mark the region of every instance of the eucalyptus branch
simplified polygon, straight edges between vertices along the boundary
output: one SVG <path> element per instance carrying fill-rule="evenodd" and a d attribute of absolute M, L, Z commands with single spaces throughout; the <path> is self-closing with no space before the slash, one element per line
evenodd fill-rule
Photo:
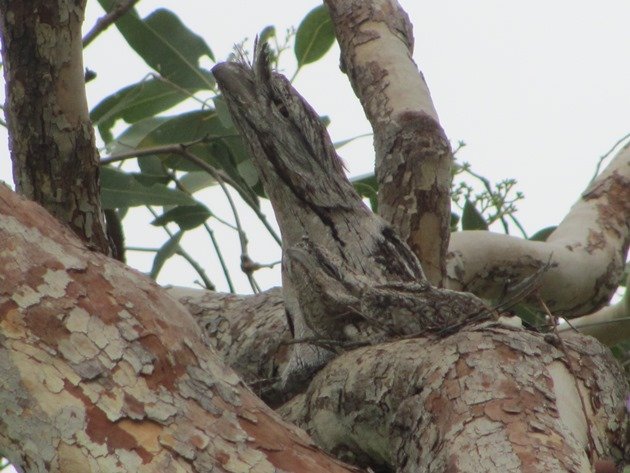
<path fill-rule="evenodd" d="M 140 0 L 128 0 L 124 1 L 121 1 L 108 13 L 97 20 L 97 21 L 90 31 L 84 36 L 82 41 L 84 48 L 90 44 L 97 36 L 103 32 L 137 4 Z"/>

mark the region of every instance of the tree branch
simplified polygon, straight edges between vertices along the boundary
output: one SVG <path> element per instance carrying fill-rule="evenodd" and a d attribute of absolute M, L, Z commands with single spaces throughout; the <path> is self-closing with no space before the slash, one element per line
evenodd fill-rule
<path fill-rule="evenodd" d="M 506 284 L 513 284 L 528 276 L 549 262 L 551 267 L 541 278 L 541 295 L 549 307 L 555 314 L 570 318 L 591 313 L 607 303 L 618 286 L 625 266 L 630 238 L 630 145 L 626 145 L 584 192 L 555 231 L 543 242 L 532 241 L 483 231 L 468 231 L 452 233 L 449 251 L 448 274 L 448 288 L 473 292 L 481 297 L 495 299 L 500 297 L 505 290 Z"/>
<path fill-rule="evenodd" d="M 121 17 L 135 6 L 140 0 L 121 0 L 110 12 L 98 19 L 94 26 L 92 28 L 83 38 L 82 43 L 84 48 L 88 46 L 96 37 L 107 29 Z"/>
<path fill-rule="evenodd" d="M 450 170 L 452 155 L 449 143 L 439 123 L 427 85 L 412 58 L 413 46 L 412 27 L 406 14 L 395 0 L 364 1 L 360 0 L 326 0 L 340 45 L 342 68 L 347 75 L 373 129 L 376 154 L 376 174 L 379 185 L 379 214 L 393 226 L 396 231 L 417 255 L 430 282 L 441 287 L 445 276 L 450 223 Z"/>
<path fill-rule="evenodd" d="M 276 414 L 249 391 L 235 373 L 221 362 L 215 352 L 205 344 L 200 329 L 186 310 L 144 275 L 87 248 L 41 207 L 16 195 L 5 186 L 0 186 L 0 335 L 0 397 L 0 451 L 19 468 L 81 473 L 88 471 L 134 471 L 152 473 L 177 470 L 192 473 L 222 470 L 226 464 L 251 466 L 251 471 L 324 472 L 358 471 L 323 454 L 301 430 L 281 422 Z"/>

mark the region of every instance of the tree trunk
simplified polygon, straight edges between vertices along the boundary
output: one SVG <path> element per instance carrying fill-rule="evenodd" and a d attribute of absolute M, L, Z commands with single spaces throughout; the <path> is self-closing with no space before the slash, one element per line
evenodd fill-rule
<path fill-rule="evenodd" d="M 5 107 L 16 191 L 39 203 L 61 221 L 69 225 L 75 233 L 95 250 L 108 254 L 110 250 L 100 204 L 99 165 L 93 129 L 89 119 L 84 84 L 81 31 L 85 0 L 65 0 L 52 3 L 46 0 L 23 2 L 1 0 L 0 5 L 0 29 L 7 102 Z"/>

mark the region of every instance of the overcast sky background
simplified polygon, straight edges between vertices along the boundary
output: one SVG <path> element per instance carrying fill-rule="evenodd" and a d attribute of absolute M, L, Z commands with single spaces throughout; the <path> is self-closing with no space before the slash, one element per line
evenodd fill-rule
<path fill-rule="evenodd" d="M 453 144 L 462 139 L 468 144 L 457 157 L 472 164 L 474 170 L 494 181 L 513 176 L 527 198 L 520 202 L 518 215 L 529 233 L 559 222 L 591 178 L 598 158 L 630 129 L 627 112 L 630 108 L 630 64 L 626 58 L 630 39 L 630 4 L 627 0 L 594 2 L 547 1 L 507 2 L 496 0 L 424 2 L 401 1 L 413 24 L 416 43 L 414 57 L 428 83 L 444 129 Z M 275 25 L 280 36 L 289 26 L 296 26 L 317 1 L 235 0 L 220 2 L 142 0 L 137 7 L 143 17 L 160 6 L 174 11 L 190 29 L 204 37 L 218 60 L 226 58 L 234 44 L 246 37 L 252 38 L 267 25 Z M 334 142 L 371 131 L 347 80 L 339 71 L 337 45 L 323 60 L 305 67 L 293 84 L 321 115 L 329 115 L 332 121 L 330 129 Z M 141 80 L 150 70 L 113 27 L 86 49 L 85 65 L 99 74 L 87 87 L 90 107 L 125 85 Z M 365 174 L 374 167 L 371 137 L 357 141 L 339 150 L 351 175 Z M 125 220 L 129 245 L 159 246 L 165 237 L 160 229 L 147 228 L 148 216 L 138 212 Z M 219 290 L 227 290 L 206 236 L 191 236 L 183 243 L 207 270 Z M 249 227 L 251 258 L 262 263 L 278 259 L 281 251 L 254 222 Z M 190 286 L 197 277 L 184 262 L 176 261 L 166 267 L 159 282 Z M 227 246 L 226 259 L 237 263 L 240 253 L 234 233 L 214 225 L 221 243 Z M 233 220 L 220 193 L 206 193 L 207 205 L 228 220 Z M 128 253 L 128 263 L 144 271 L 149 270 L 152 256 L 140 253 Z M 0 178 L 11 182 L 9 152 L 4 144 L 0 148 Z M 279 269 L 257 272 L 257 277 L 264 288 L 279 284 Z M 96 0 L 89 0 L 84 32 L 103 14 Z M 296 67 L 290 52 L 281 67 L 290 76 Z M 249 292 L 245 278 L 234 271 L 238 291 Z"/>

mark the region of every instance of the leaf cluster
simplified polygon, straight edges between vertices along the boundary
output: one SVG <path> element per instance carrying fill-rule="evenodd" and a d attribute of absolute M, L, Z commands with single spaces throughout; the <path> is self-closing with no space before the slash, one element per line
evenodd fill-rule
<path fill-rule="evenodd" d="M 151 224 L 163 228 L 168 238 L 160 248 L 127 248 L 139 251 L 152 251 L 155 255 L 150 275 L 156 278 L 168 259 L 176 255 L 183 257 L 194 267 L 206 287 L 214 286 L 181 244 L 184 233 L 200 227 L 204 227 L 221 263 L 228 286 L 233 291 L 233 285 L 219 246 L 214 238 L 212 224 L 226 225 L 237 234 L 241 247 L 241 260 L 248 261 L 247 238 L 228 188 L 232 189 L 253 211 L 279 244 L 280 240 L 262 212 L 259 200 L 264 193 L 246 146 L 236 130 L 210 71 L 201 66 L 202 60 L 216 61 L 214 54 L 204 39 L 192 31 L 171 10 L 159 9 L 142 19 L 134 8 L 130 8 L 113 23 L 132 49 L 144 60 L 150 70 L 144 78 L 113 93 L 91 109 L 91 118 L 105 145 L 105 151 L 109 156 L 102 160 L 101 185 L 104 209 L 114 209 L 119 218 L 124 218 L 131 207 L 146 206 L 155 217 Z M 330 49 L 335 39 L 329 14 L 323 5 L 308 13 L 296 30 L 288 30 L 283 39 L 278 39 L 274 25 L 264 28 L 257 38 L 270 44 L 273 65 L 278 68 L 281 55 L 294 43 L 293 52 L 298 65 L 294 75 L 306 65 L 320 59 Z M 198 191 L 217 186 L 224 192 L 233 213 L 233 224 L 217 217 L 209 204 L 198 197 Z M 109 15 L 121 8 L 115 0 L 98 0 Z M 243 266 L 254 291 L 258 289 L 252 274 L 253 269 L 269 265 L 252 264 Z M 242 60 L 248 56 L 242 44 L 231 57 Z M 176 105 L 186 111 L 174 114 L 168 114 Z M 133 169 L 123 162 L 137 161 Z M 124 123 L 121 133 L 115 132 Z"/>

